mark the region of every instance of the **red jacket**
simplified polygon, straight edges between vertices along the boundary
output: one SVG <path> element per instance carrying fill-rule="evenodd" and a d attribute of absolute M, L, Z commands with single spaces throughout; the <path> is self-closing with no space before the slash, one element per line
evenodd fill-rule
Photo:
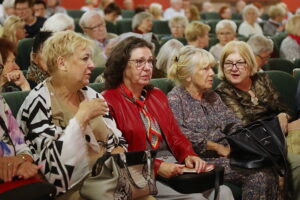
<path fill-rule="evenodd" d="M 146 97 L 145 104 L 148 110 L 157 121 L 162 131 L 168 145 L 173 154 L 177 160 L 181 163 L 183 162 L 185 158 L 189 155 L 197 156 L 193 149 L 192 145 L 186 137 L 182 133 L 172 112 L 169 106 L 167 98 L 165 94 L 160 90 L 156 88 L 148 91 Z M 117 124 L 117 127 L 122 131 L 123 135 L 128 143 L 128 151 L 137 151 L 146 150 L 146 131 L 143 123 L 139 113 L 138 106 L 134 104 L 124 97 L 120 89 L 113 89 L 107 90 L 102 93 L 107 102 L 108 103 L 111 115 L 113 116 Z M 155 164 L 155 172 L 157 171 L 162 161 L 156 159 Z"/>

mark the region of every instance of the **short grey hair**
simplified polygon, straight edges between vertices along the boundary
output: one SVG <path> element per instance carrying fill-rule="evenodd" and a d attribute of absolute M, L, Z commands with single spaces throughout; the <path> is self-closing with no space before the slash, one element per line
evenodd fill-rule
<path fill-rule="evenodd" d="M 147 12 L 142 12 L 135 14 L 135 15 L 132 20 L 132 30 L 136 29 L 142 22 L 145 19 L 150 17 L 153 18 L 153 15 L 151 13 Z"/>
<path fill-rule="evenodd" d="M 184 46 L 181 42 L 175 39 L 170 39 L 161 47 L 158 53 L 157 58 L 156 68 L 161 70 L 165 72 L 166 73 L 168 73 L 168 70 L 173 62 L 173 57 L 178 54 L 180 49 Z"/>
<path fill-rule="evenodd" d="M 171 18 L 168 23 L 169 28 L 172 28 L 170 27 L 174 24 L 177 25 L 181 25 L 185 28 L 188 24 L 189 23 L 187 18 L 184 16 L 175 16 Z"/>
<path fill-rule="evenodd" d="M 46 31 L 55 32 L 64 31 L 68 29 L 68 27 L 72 26 L 74 31 L 75 26 L 74 19 L 67 15 L 68 14 L 61 13 L 57 13 L 53 15 L 46 20 L 42 28 L 41 27 L 41 31 Z"/>
<path fill-rule="evenodd" d="M 259 11 L 257 7 L 252 4 L 246 6 L 245 7 L 242 12 L 243 18 L 245 21 L 245 17 L 247 13 L 251 10 L 254 10 L 256 13 L 258 17 L 259 15 Z"/>
<path fill-rule="evenodd" d="M 86 11 L 81 17 L 79 21 L 79 24 L 82 29 L 86 28 L 87 27 L 86 22 L 91 18 L 96 15 L 100 16 L 103 20 L 104 22 L 103 16 L 98 11 L 92 10 L 88 10 L 90 11 Z"/>
<path fill-rule="evenodd" d="M 249 40 L 247 42 L 252 49 L 254 54 L 257 55 L 258 55 L 264 52 L 272 52 L 273 50 L 274 45 L 272 40 L 271 39 L 259 34 L 257 34 L 252 36 L 251 36 Z"/>
<path fill-rule="evenodd" d="M 236 23 L 234 21 L 226 19 L 219 21 L 216 26 L 216 30 L 215 30 L 217 34 L 220 30 L 221 29 L 222 29 L 226 27 L 227 27 L 231 28 L 234 33 L 236 33 L 237 27 Z"/>

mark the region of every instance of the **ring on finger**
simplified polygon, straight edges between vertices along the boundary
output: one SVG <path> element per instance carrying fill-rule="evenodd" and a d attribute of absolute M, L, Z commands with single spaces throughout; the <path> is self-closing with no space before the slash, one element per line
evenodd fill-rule
<path fill-rule="evenodd" d="M 8 166 L 10 166 L 14 163 L 9 162 L 7 165 Z"/>

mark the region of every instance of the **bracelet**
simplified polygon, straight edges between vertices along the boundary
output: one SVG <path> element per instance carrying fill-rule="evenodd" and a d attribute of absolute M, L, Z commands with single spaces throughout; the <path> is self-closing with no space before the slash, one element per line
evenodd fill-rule
<path fill-rule="evenodd" d="M 26 157 L 22 154 L 18 154 L 17 156 L 16 154 L 16 157 L 22 159 L 25 163 L 27 161 Z"/>

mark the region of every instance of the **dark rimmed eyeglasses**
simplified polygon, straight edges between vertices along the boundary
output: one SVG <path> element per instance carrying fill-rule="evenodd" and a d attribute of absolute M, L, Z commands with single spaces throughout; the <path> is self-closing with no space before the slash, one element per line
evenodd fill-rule
<path fill-rule="evenodd" d="M 231 62 L 225 62 L 224 65 L 224 69 L 228 71 L 233 69 L 234 65 L 238 70 L 244 70 L 247 64 L 246 62 L 242 62 L 240 61 L 235 63 Z"/>
<path fill-rule="evenodd" d="M 139 70 L 145 67 L 146 66 L 146 62 L 152 69 L 154 67 L 156 63 L 156 59 L 147 59 L 149 60 L 143 59 L 131 59 L 133 60 L 129 60 L 127 61 L 134 62 L 135 62 L 136 66 L 137 69 Z"/>

